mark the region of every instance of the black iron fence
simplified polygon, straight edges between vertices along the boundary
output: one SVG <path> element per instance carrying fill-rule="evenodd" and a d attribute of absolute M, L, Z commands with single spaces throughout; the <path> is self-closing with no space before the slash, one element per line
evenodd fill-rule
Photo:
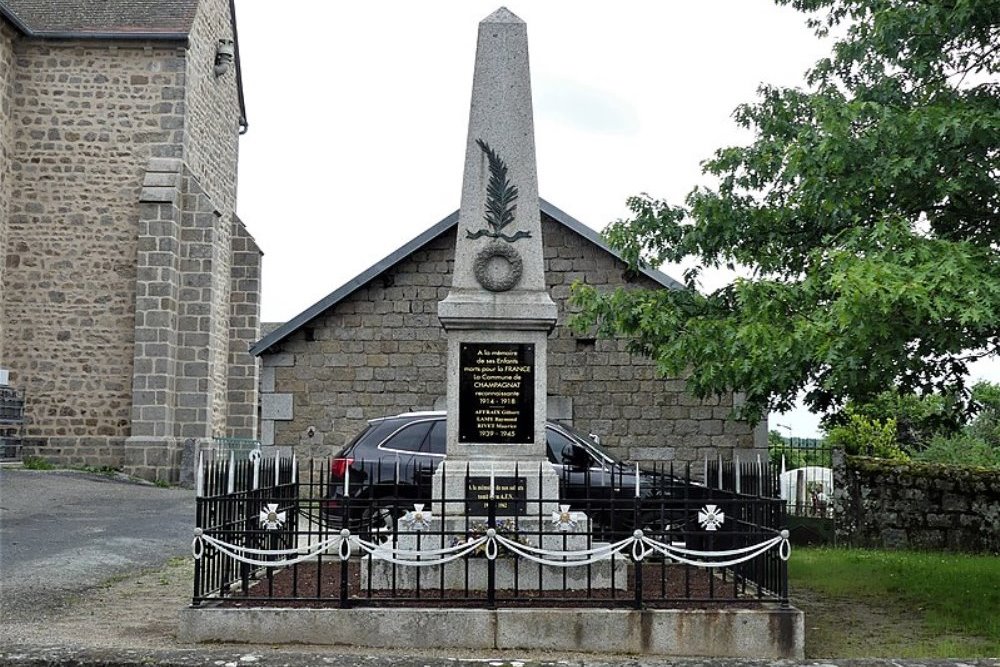
<path fill-rule="evenodd" d="M 217 535 L 239 550 L 271 550 L 295 544 L 300 521 L 297 510 L 299 487 L 295 462 L 290 458 L 261 458 L 237 460 L 235 456 L 217 457 L 209 453 L 199 464 L 196 483 L 196 535 L 202 531 L 209 535 Z M 221 594 L 238 587 L 248 589 L 259 568 L 216 549 L 211 548 L 203 550 L 196 562 L 194 577 L 195 598 L 199 598 L 199 592 L 213 591 Z M 284 520 L 278 530 L 261 530 L 260 514 L 273 508 L 283 513 Z"/>
<path fill-rule="evenodd" d="M 7 386 L 0 386 L 0 460 L 16 460 L 21 458 L 22 436 L 22 430 L 25 420 L 25 391 Z"/>
<path fill-rule="evenodd" d="M 833 448 L 822 439 L 788 437 L 782 438 L 780 442 L 772 442 L 769 447 L 769 457 L 772 464 L 780 469 L 780 496 L 786 500 L 788 515 L 799 517 L 832 518 L 833 481 L 832 474 L 832 458 Z"/>
<path fill-rule="evenodd" d="M 299 469 L 291 459 L 252 459 L 238 462 L 235 457 L 201 463 L 198 484 L 194 605 L 371 606 L 431 605 L 501 607 L 532 606 L 642 607 L 787 602 L 785 504 L 778 496 L 778 472 L 766 463 L 705 463 L 695 480 L 690 467 L 665 466 L 638 471 L 621 468 L 579 470 L 545 464 L 496 471 L 450 465 L 440 467 L 343 459 L 313 460 Z"/>

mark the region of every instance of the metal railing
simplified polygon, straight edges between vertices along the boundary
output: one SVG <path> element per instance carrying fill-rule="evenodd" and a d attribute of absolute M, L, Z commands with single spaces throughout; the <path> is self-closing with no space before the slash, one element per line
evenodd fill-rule
<path fill-rule="evenodd" d="M 212 437 L 210 448 L 206 448 L 217 458 L 229 458 L 232 454 L 239 460 L 246 459 L 260 452 L 261 448 L 261 444 L 259 440 L 248 438 L 226 437 Z"/>
<path fill-rule="evenodd" d="M 832 518 L 833 481 L 832 474 L 832 448 L 823 439 L 797 438 L 783 438 L 781 444 L 772 444 L 769 448 L 769 457 L 773 465 L 780 466 L 780 496 L 786 500 L 788 515 L 802 517 Z"/>
<path fill-rule="evenodd" d="M 20 459 L 23 441 L 22 430 L 25 420 L 25 391 L 8 386 L 0 386 L 0 460 L 15 460 Z"/>
<path fill-rule="evenodd" d="M 710 483 L 695 482 L 689 468 L 660 467 L 643 471 L 631 489 L 624 470 L 561 470 L 558 497 L 544 498 L 549 463 L 513 471 L 524 482 L 511 486 L 508 478 L 489 478 L 489 493 L 461 486 L 470 476 L 444 466 L 435 476 L 434 467 L 351 461 L 349 474 L 339 460 L 312 460 L 300 469 L 291 458 L 236 461 L 233 457 L 199 463 L 193 605 L 371 606 L 438 605 L 494 608 L 532 606 L 645 607 L 695 605 L 787 603 L 785 504 L 777 497 L 778 475 L 768 464 L 705 464 Z M 436 497 L 431 488 L 452 489 L 452 497 Z"/>

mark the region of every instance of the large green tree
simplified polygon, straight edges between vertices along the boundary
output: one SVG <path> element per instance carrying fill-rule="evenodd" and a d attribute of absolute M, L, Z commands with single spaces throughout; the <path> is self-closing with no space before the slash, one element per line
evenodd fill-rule
<path fill-rule="evenodd" d="M 839 409 L 848 399 L 862 404 L 886 389 L 962 395 L 969 360 L 1000 348 L 1000 27 L 1000 0 L 776 0 L 806 12 L 818 35 L 832 40 L 832 54 L 810 69 L 801 88 L 760 87 L 758 99 L 735 110 L 735 121 L 754 132 L 751 145 L 723 148 L 702 165 L 712 186 L 694 188 L 683 206 L 641 195 L 628 200 L 633 217 L 609 225 L 605 236 L 632 263 L 685 262 L 687 290 L 598 292 L 583 285 L 576 286 L 577 326 L 628 338 L 635 350 L 653 357 L 664 374 L 689 376 L 689 389 L 700 397 L 734 390 L 746 392 L 745 416 L 751 419 L 791 407 L 802 390 L 810 407 L 823 413 Z M 747 276 L 708 294 L 695 289 L 704 269 L 739 266 Z"/>

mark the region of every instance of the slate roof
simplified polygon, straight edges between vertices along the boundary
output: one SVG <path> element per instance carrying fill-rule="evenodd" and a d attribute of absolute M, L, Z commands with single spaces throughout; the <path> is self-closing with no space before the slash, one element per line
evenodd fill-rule
<path fill-rule="evenodd" d="M 441 235 L 453 229 L 458 224 L 459 210 L 451 214 L 323 298 L 299 314 L 264 336 L 250 348 L 250 353 L 259 356 L 332 307 L 389 269 Z M 620 260 L 621 256 L 606 244 L 601 235 L 544 199 L 540 199 L 540 211 Z M 686 289 L 681 283 L 654 269 L 642 268 L 639 272 L 668 289 Z"/>
<path fill-rule="evenodd" d="M 30 35 L 39 37 L 124 36 L 184 39 L 190 31 L 199 0 L 0 0 L 0 10 L 17 28 Z"/>

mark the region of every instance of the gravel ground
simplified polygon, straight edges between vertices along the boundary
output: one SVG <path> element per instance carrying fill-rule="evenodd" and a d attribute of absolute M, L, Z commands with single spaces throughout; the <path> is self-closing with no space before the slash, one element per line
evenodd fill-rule
<path fill-rule="evenodd" d="M 163 553 L 158 565 L 136 570 L 134 565 L 107 578 L 94 577 L 103 583 L 68 590 L 59 586 L 65 577 L 59 572 L 52 573 L 52 594 L 46 600 L 28 604 L 6 593 L 17 590 L 18 581 L 7 581 L 4 598 L 0 599 L 0 665 L 209 665 L 216 667 L 269 667 L 273 665 L 347 665 L 421 667 L 458 664 L 522 667 L 526 663 L 595 667 L 613 664 L 736 667 L 797 664 L 791 661 L 640 659 L 625 655 L 543 654 L 523 651 L 517 652 L 454 650 L 421 651 L 379 650 L 338 646 L 186 645 L 177 641 L 178 611 L 189 604 L 192 592 L 193 562 L 190 556 L 168 558 Z M 811 655 L 808 638 L 817 628 L 816 621 L 826 615 L 823 625 L 846 625 L 843 631 L 858 637 L 860 655 L 886 635 L 904 638 L 918 632 L 901 619 L 872 612 L 858 616 L 857 603 L 844 602 L 831 611 L 830 601 L 793 595 L 793 600 L 807 612 L 807 655 Z M 1000 667 L 1000 660 L 895 660 L 849 659 L 845 660 L 807 660 L 798 664 L 882 667 L 920 666 L 933 667 Z M 9 494 L 0 513 L 5 523 L 11 520 Z"/>
<path fill-rule="evenodd" d="M 97 588 L 64 601 L 61 606 L 39 610 L 29 617 L 4 624 L 0 630 L 0 648 L 6 647 L 6 658 L 9 663 L 12 655 L 32 656 L 56 646 L 83 650 L 93 655 L 127 654 L 128 651 L 181 653 L 192 650 L 203 651 L 204 646 L 180 643 L 176 637 L 178 611 L 190 603 L 193 562 L 190 558 L 172 560 L 163 568 L 114 579 Z M 398 650 L 319 646 L 297 646 L 225 645 L 231 655 L 313 655 L 351 657 L 369 664 L 377 658 L 393 664 L 406 659 L 419 659 L 421 665 L 429 665 L 437 661 L 468 660 L 490 662 L 560 661 L 578 664 L 594 657 L 583 654 L 540 654 L 528 652 L 433 651 Z"/>
<path fill-rule="evenodd" d="M 1000 667 L 1000 660 L 879 660 L 869 659 L 785 661 L 717 660 L 637 658 L 632 656 L 461 650 L 411 651 L 322 646 L 204 645 L 182 644 L 176 640 L 177 612 L 190 601 L 193 561 L 189 558 L 174 558 L 164 567 L 117 578 L 15 622 L 4 623 L 0 630 L 0 665 L 209 665 L 213 667 L 269 667 L 273 665 L 323 665 L 339 667 L 348 665 L 418 667 L 444 666 L 459 667 L 465 662 L 471 667 L 522 667 L 528 663 L 601 667 L 614 664 L 655 666 L 662 665 L 730 667 L 749 667 L 767 665 L 830 665 L 876 667 L 922 666 L 927 667 Z"/>

